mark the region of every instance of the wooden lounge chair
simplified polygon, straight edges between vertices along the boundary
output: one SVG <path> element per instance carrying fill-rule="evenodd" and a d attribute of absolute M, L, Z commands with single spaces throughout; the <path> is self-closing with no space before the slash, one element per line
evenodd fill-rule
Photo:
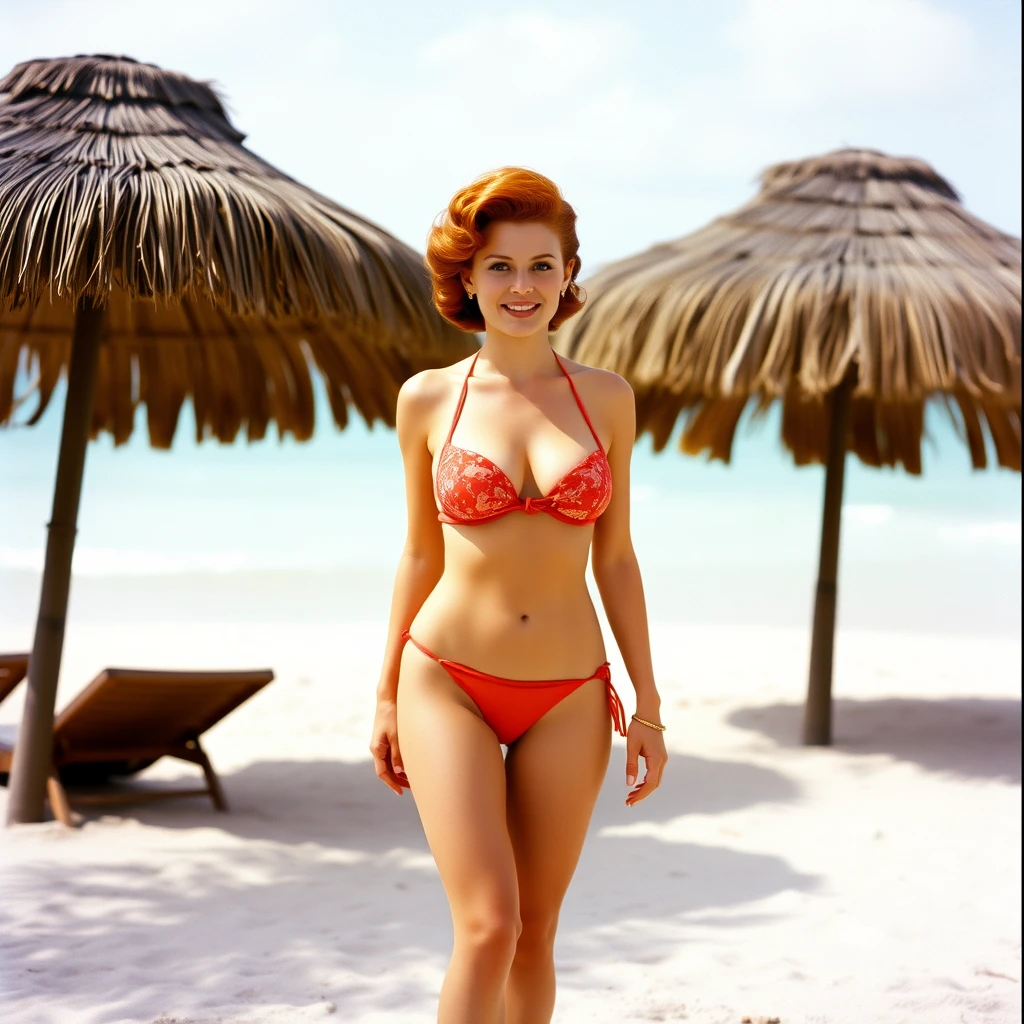
<path fill-rule="evenodd" d="M 122 803 L 182 796 L 209 795 L 217 811 L 227 811 L 227 804 L 219 780 L 200 742 L 200 735 L 275 678 L 271 670 L 233 671 L 155 671 L 109 668 L 100 673 L 55 719 L 53 761 L 48 783 L 48 796 L 54 816 L 66 825 L 74 824 L 70 806 Z M 95 792 L 79 791 L 79 787 L 108 782 L 113 777 L 135 774 L 165 755 L 196 763 L 204 771 L 205 787 L 182 789 L 132 787 Z M 0 773 L 9 772 L 14 750 L 0 745 Z M 70 800 L 66 788 L 73 790 Z"/>
<path fill-rule="evenodd" d="M 0 701 L 4 700 L 15 688 L 21 680 L 26 677 L 29 658 L 28 652 L 18 654 L 0 654 Z"/>

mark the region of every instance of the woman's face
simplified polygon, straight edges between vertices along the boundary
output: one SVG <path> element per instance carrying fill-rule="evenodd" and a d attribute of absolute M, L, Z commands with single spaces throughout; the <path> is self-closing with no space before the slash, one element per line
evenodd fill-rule
<path fill-rule="evenodd" d="M 488 225 L 484 232 L 484 243 L 474 257 L 471 267 L 462 273 L 463 283 L 469 293 L 475 293 L 481 313 L 488 327 L 514 337 L 522 337 L 548 330 L 548 324 L 557 311 L 561 296 L 571 277 L 572 265 L 563 263 L 558 235 L 548 226 L 539 222 L 517 222 L 499 221 Z"/>

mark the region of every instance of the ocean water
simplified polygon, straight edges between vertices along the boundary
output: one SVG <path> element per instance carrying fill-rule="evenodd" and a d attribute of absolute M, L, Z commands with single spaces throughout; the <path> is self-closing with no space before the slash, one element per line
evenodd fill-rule
<path fill-rule="evenodd" d="M 277 441 L 196 444 L 187 406 L 170 453 L 149 448 L 142 415 L 129 443 L 116 450 L 107 436 L 89 445 L 79 522 L 72 601 L 76 621 L 223 619 L 227 620 L 380 619 L 387 615 L 390 584 L 405 530 L 402 468 L 394 432 L 357 423 L 338 432 L 320 400 L 317 431 L 311 442 Z M 648 439 L 640 439 L 633 456 L 633 531 L 652 620 L 805 625 L 809 620 L 816 571 L 824 473 L 820 467 L 795 468 L 779 440 L 779 410 L 759 424 L 742 424 L 729 466 L 684 456 L 673 448 L 654 455 Z M 1019 475 L 1000 470 L 972 471 L 965 448 L 941 410 L 929 410 L 924 476 L 869 469 L 850 456 L 847 466 L 840 571 L 839 627 L 1019 635 L 1021 610 L 1021 488 Z M 29 641 L 53 488 L 63 402 L 59 393 L 39 425 L 0 429 L 0 620 L 24 626 Z"/>

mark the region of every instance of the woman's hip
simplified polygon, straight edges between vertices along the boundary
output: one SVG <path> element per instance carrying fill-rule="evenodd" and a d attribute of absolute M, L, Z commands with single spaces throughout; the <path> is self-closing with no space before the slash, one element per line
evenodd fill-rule
<path fill-rule="evenodd" d="M 438 588 L 429 596 L 409 629 L 414 639 L 442 659 L 464 664 L 490 675 L 522 681 L 586 677 L 605 661 L 605 650 L 600 625 L 588 591 L 550 601 L 536 596 L 511 602 L 506 595 L 462 594 L 455 588 Z"/>

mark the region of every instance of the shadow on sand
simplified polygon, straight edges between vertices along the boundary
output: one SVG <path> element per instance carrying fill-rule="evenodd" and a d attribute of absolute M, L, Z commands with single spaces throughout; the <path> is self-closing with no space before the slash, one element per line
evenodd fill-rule
<path fill-rule="evenodd" d="M 914 699 L 888 698 L 873 700 L 837 700 L 834 704 L 834 748 L 848 754 L 886 754 L 896 759 L 913 762 L 926 769 L 971 778 L 986 778 L 1016 783 L 1021 781 L 1021 700 L 994 698 Z M 803 707 L 792 703 L 738 709 L 727 718 L 730 725 L 760 732 L 783 746 L 800 746 Z"/>
<path fill-rule="evenodd" d="M 214 1020 L 215 1008 L 267 1000 L 303 1008 L 329 999 L 347 1021 L 367 1012 L 422 1005 L 425 1020 L 452 943 L 447 904 L 410 797 L 395 798 L 375 777 L 370 763 L 268 761 L 253 764 L 223 778 L 233 812 L 217 815 L 203 799 L 133 807 L 137 820 L 162 831 L 114 864 L 88 860 L 74 873 L 57 857 L 15 867 L 7 879 L 16 904 L 32 906 L 30 931 L 8 932 L 0 943 L 12 979 L 15 1008 L 41 962 L 65 965 L 50 980 L 52 994 L 68 1012 L 103 1005 L 111 1019 L 144 1020 L 166 985 L 166 1007 L 184 1021 Z M 768 768 L 675 755 L 671 782 L 633 811 L 623 807 L 622 748 L 616 747 L 583 855 L 563 912 L 557 951 L 565 985 L 586 984 L 588 974 L 626 962 L 651 963 L 659 945 L 650 941 L 660 928 L 679 924 L 679 914 L 717 909 L 727 913 L 785 890 L 813 890 L 817 879 L 794 870 L 779 857 L 657 837 L 660 825 L 690 813 L 715 814 L 760 803 L 787 803 L 799 796 L 793 781 Z M 180 845 L 166 830 L 214 830 L 207 839 L 191 835 L 170 866 L 166 851 Z M 106 907 L 102 918 L 87 910 Z"/>

